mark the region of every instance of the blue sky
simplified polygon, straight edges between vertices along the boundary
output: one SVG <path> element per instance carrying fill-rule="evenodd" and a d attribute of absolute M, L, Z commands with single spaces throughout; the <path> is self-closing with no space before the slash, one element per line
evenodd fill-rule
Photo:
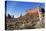
<path fill-rule="evenodd" d="M 7 14 L 14 15 L 15 18 L 19 17 L 21 14 L 24 15 L 26 10 L 35 8 L 35 7 L 39 6 L 43 8 L 45 7 L 44 4 L 45 3 L 39 3 L 29 2 L 25 2 L 13 1 L 7 1 L 7 7 L 6 16 Z"/>

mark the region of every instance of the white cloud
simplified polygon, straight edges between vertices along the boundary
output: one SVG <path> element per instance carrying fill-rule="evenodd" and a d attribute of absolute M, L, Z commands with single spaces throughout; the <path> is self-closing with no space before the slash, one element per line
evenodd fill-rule
<path fill-rule="evenodd" d="M 20 16 L 15 15 L 14 18 L 18 18 Z"/>

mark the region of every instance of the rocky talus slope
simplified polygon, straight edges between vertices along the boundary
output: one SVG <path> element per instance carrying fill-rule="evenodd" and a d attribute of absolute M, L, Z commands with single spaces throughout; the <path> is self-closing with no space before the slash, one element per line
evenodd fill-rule
<path fill-rule="evenodd" d="M 12 19 L 6 19 L 6 21 L 7 27 L 5 27 L 9 30 L 21 29 L 31 29 L 40 28 L 44 28 L 44 17 L 42 15 L 41 19 L 42 18 L 40 23 L 40 21 L 39 16 L 35 16 L 34 14 L 30 16 L 31 15 L 26 14 L 26 15 L 16 18 Z M 38 25 L 38 23 L 39 23 L 39 24 Z"/>

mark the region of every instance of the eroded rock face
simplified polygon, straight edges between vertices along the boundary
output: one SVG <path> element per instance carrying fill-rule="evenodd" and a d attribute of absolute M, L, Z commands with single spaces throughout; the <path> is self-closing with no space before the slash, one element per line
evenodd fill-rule
<path fill-rule="evenodd" d="M 14 19 L 6 19 L 7 22 L 7 28 L 8 30 L 12 30 L 13 29 L 15 30 L 15 29 L 35 29 L 35 28 L 41 28 L 44 27 L 43 25 L 44 25 L 43 21 L 44 21 L 44 17 L 43 16 L 41 16 L 42 19 L 41 19 L 41 22 L 40 22 L 39 14 L 38 14 L 38 11 L 39 9 L 35 9 L 34 11 L 28 11 L 28 13 L 25 15 L 18 18 L 14 18 Z M 39 24 L 36 23 L 39 23 Z M 43 15 L 41 14 L 41 15 Z M 38 26 L 38 25 L 40 25 Z M 42 17 L 43 17 L 43 18 Z M 41 24 L 42 23 L 42 24 Z"/>

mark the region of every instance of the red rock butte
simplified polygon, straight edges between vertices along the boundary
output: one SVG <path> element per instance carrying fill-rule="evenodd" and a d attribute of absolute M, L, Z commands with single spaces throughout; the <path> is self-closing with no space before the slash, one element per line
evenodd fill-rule
<path fill-rule="evenodd" d="M 39 16 L 40 10 L 40 8 L 33 8 L 35 9 L 27 10 L 27 14 L 31 16 L 32 15 Z M 38 12 L 39 10 L 39 14 Z"/>

